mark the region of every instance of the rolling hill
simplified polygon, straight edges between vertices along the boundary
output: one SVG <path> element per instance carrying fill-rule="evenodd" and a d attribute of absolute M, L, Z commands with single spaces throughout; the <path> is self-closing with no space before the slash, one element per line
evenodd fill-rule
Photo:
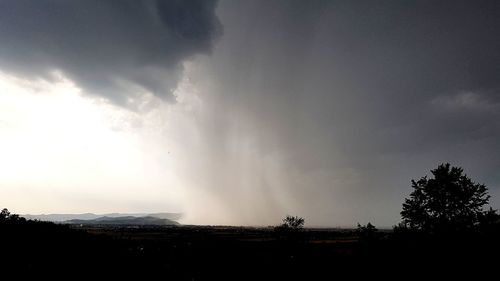
<path fill-rule="evenodd" d="M 116 217 L 112 217 L 105 216 L 92 219 L 74 219 L 63 221 L 63 223 L 73 224 L 94 225 L 179 225 L 179 223 L 175 221 L 163 218 L 159 218 L 151 216 L 138 217 L 132 216 Z"/>

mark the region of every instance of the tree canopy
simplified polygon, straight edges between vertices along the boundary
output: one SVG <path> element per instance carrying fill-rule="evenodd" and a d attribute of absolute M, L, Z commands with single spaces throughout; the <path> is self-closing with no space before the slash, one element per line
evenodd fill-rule
<path fill-rule="evenodd" d="M 304 224 L 304 219 L 300 217 L 296 216 L 291 216 L 287 215 L 283 220 L 283 222 L 282 226 L 286 228 L 295 229 L 299 229 L 303 228 Z"/>
<path fill-rule="evenodd" d="M 25 219 L 16 214 L 11 214 L 7 208 L 5 208 L 0 211 L 0 223 L 9 222 L 22 222 L 26 221 Z"/>
<path fill-rule="evenodd" d="M 413 190 L 410 195 L 403 204 L 403 209 L 401 213 L 404 225 L 409 228 L 433 232 L 448 230 L 460 230 L 469 229 L 477 226 L 487 218 L 497 215 L 493 209 L 485 210 L 484 207 L 489 203 L 489 197 L 487 187 L 483 184 L 473 182 L 464 172 L 462 168 L 458 167 L 453 167 L 448 163 L 439 165 L 436 169 L 431 170 L 433 177 L 429 179 L 426 175 L 417 181 L 412 180 L 412 186 Z"/>

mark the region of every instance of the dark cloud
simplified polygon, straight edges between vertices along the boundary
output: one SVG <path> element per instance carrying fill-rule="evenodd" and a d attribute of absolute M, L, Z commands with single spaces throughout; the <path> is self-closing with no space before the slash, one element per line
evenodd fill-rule
<path fill-rule="evenodd" d="M 500 111 L 498 107 L 500 81 L 500 3 L 496 1 L 222 1 L 220 5 L 220 18 L 225 27 L 225 34 L 213 56 L 206 59 L 203 75 L 212 89 L 207 86 L 205 95 L 212 103 L 215 124 L 226 126 L 217 120 L 232 120 L 237 123 L 237 129 L 228 125 L 225 131 L 219 127 L 215 136 L 212 129 L 205 134 L 220 144 L 226 139 L 251 136 L 261 156 L 280 155 L 281 166 L 288 172 L 287 194 L 296 199 L 287 211 L 301 212 L 314 224 L 346 224 L 370 220 L 388 226 L 397 222 L 402 200 L 409 192 L 409 180 L 424 175 L 438 164 L 447 161 L 463 166 L 470 175 L 490 186 L 497 207 L 500 202 L 500 179 L 495 172 L 500 163 Z M 236 194 L 228 188 L 218 195 L 241 206 Z"/>
<path fill-rule="evenodd" d="M 31 77 L 41 76 L 50 78 L 50 71 L 59 70 L 86 90 L 105 96 L 116 102 L 123 103 L 132 85 L 138 86 L 159 96 L 170 97 L 171 91 L 176 85 L 182 61 L 198 53 L 210 53 L 213 42 L 221 33 L 221 26 L 215 14 L 216 1 L 210 0 L 165 1 L 151 0 L 142 1 L 124 0 L 89 0 L 81 1 L 47 0 L 37 1 L 15 0 L 1 0 L 0 5 L 0 69 Z"/>

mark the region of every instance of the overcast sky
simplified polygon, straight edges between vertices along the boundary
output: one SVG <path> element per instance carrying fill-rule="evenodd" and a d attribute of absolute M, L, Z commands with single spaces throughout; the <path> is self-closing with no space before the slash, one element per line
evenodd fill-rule
<path fill-rule="evenodd" d="M 184 1 L 125 1 L 0 0 L 0 205 L 18 213 L 141 212 L 184 212 L 183 223 L 257 225 L 277 224 L 286 213 L 305 217 L 308 226 L 346 226 L 370 222 L 380 227 L 397 224 L 403 200 L 411 191 L 409 180 L 423 176 L 444 161 L 464 168 L 468 175 L 489 187 L 494 209 L 500 206 L 500 1 Z"/>

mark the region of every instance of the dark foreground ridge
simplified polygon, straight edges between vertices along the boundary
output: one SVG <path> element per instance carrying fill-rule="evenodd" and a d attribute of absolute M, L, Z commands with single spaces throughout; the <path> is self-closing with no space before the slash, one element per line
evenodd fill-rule
<path fill-rule="evenodd" d="M 500 229 L 498 225 L 476 232 L 453 233 L 443 236 L 436 236 L 410 231 L 378 231 L 372 226 L 361 226 L 356 230 L 310 229 L 295 230 L 281 227 L 256 228 L 204 226 L 107 226 L 99 225 L 75 226 L 28 220 L 14 216 L 3 220 L 0 224 L 0 251 L 3 257 L 2 274 L 13 273 L 17 276 L 108 276 L 122 277 L 139 276 L 148 280 L 155 276 L 162 276 L 167 280 L 273 280 L 296 279 L 305 275 L 310 281 L 322 278 L 333 279 L 340 276 L 361 277 L 382 274 L 397 274 L 412 271 L 412 275 L 425 274 L 438 271 L 449 275 L 475 272 L 485 274 L 493 269 L 497 260 L 489 258 L 497 255 L 500 249 Z"/>

